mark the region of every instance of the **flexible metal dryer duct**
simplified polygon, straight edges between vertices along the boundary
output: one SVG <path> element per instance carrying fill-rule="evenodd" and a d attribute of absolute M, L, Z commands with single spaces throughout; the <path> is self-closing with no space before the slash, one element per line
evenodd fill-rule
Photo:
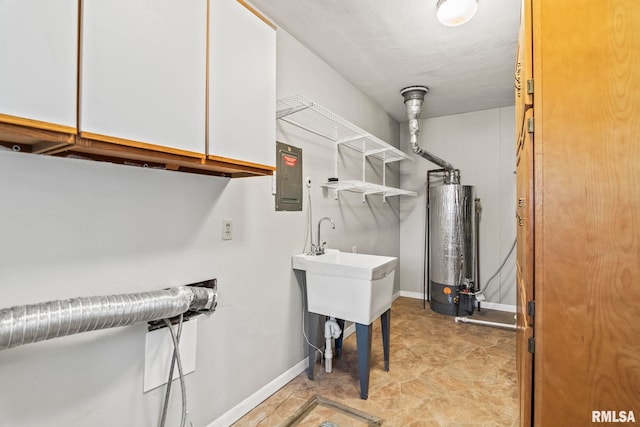
<path fill-rule="evenodd" d="M 181 286 L 168 289 L 138 293 L 66 299 L 28 305 L 17 306 L 0 310 L 0 350 L 6 349 L 26 344 L 89 331 L 129 325 L 139 322 L 156 320 L 174 317 L 189 311 L 214 312 L 216 304 L 216 293 L 215 288 L 192 286 Z"/>
<path fill-rule="evenodd" d="M 424 97 L 428 93 L 429 89 L 424 86 L 411 86 L 401 90 L 402 97 L 403 95 L 409 121 L 410 142 L 413 152 L 439 166 L 447 171 L 446 183 L 459 183 L 459 176 L 455 168 L 448 162 L 428 152 L 418 145 L 418 135 L 420 130 L 419 125 Z"/>

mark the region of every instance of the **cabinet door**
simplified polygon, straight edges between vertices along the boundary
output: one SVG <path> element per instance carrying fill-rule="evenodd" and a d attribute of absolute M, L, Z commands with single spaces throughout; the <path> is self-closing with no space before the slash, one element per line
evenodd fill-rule
<path fill-rule="evenodd" d="M 62 131 L 75 133 L 76 123 L 77 63 L 78 31 L 78 0 L 2 0 L 0 5 L 0 56 L 2 63 L 0 70 L 0 122 L 19 124 L 45 129 Z"/>
<path fill-rule="evenodd" d="M 210 58 L 209 129 L 208 152 L 211 158 L 237 159 L 257 164 L 275 166 L 275 50 L 276 36 L 274 28 L 266 23 L 242 3 L 235 0 L 211 0 L 210 21 Z"/>
<path fill-rule="evenodd" d="M 207 0 L 182 1 L 178 0 L 84 0 L 83 5 L 81 96 L 80 128 L 82 135 L 95 139 L 120 140 L 124 144 L 144 143 L 204 154 L 205 148 L 206 27 Z"/>

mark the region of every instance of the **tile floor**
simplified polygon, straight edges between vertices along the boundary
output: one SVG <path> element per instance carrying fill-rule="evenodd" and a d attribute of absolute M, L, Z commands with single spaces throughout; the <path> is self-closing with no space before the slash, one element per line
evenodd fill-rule
<path fill-rule="evenodd" d="M 515 347 L 515 331 L 468 324 L 455 324 L 452 317 L 440 315 L 422 307 L 422 301 L 400 297 L 393 302 L 391 316 L 390 371 L 384 372 L 380 325 L 377 321 L 373 332 L 369 400 L 360 400 L 359 395 L 355 333 L 344 341 L 342 358 L 333 360 L 333 372 L 327 375 L 319 362 L 315 366 L 314 382 L 307 379 L 306 372 L 301 374 L 234 424 L 235 427 L 254 426 L 284 426 L 301 407 L 316 395 L 382 419 L 385 426 L 518 426 L 518 400 L 516 384 Z M 356 420 L 318 406 L 298 426 L 336 425 L 340 426 L 365 425 Z M 513 324 L 513 314 L 483 310 L 472 317 Z"/>

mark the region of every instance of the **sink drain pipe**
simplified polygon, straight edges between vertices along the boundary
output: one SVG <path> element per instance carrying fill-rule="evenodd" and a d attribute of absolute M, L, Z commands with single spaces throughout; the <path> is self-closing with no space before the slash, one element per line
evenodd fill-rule
<path fill-rule="evenodd" d="M 216 279 L 193 286 L 182 286 L 140 293 L 74 298 L 27 305 L 22 305 L 0 310 L 0 351 L 22 345 L 83 332 L 130 325 L 139 322 L 147 322 L 174 317 L 187 312 L 212 313 L 217 305 Z"/>
<path fill-rule="evenodd" d="M 332 339 L 336 339 L 340 337 L 342 331 L 335 318 L 331 317 L 330 319 L 325 321 L 325 341 L 326 339 L 324 356 L 325 358 L 325 373 L 332 373 L 332 360 L 333 356 L 332 343 L 333 345 Z"/>

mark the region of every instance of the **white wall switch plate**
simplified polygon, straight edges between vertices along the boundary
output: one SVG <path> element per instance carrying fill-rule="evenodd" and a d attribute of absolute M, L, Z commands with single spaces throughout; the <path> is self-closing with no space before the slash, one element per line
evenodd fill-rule
<path fill-rule="evenodd" d="M 277 172 L 275 171 L 274 170 L 272 177 L 272 195 L 276 195 L 277 191 L 277 181 L 276 176 Z"/>
<path fill-rule="evenodd" d="M 144 376 L 143 381 L 144 387 L 144 392 L 149 391 L 166 383 L 167 381 L 174 348 L 172 339 L 169 331 L 166 327 L 146 333 L 145 353 Z M 181 361 L 184 375 L 195 371 L 196 363 L 196 348 L 197 326 L 197 319 L 193 319 L 183 323 L 182 331 L 179 345 Z M 179 373 L 176 365 L 174 368 L 173 379 L 179 378 Z M 177 334 L 177 325 L 174 325 L 174 330 Z"/>
<path fill-rule="evenodd" d="M 231 240 L 232 238 L 232 220 L 230 219 L 223 219 L 222 234 L 222 240 Z"/>

